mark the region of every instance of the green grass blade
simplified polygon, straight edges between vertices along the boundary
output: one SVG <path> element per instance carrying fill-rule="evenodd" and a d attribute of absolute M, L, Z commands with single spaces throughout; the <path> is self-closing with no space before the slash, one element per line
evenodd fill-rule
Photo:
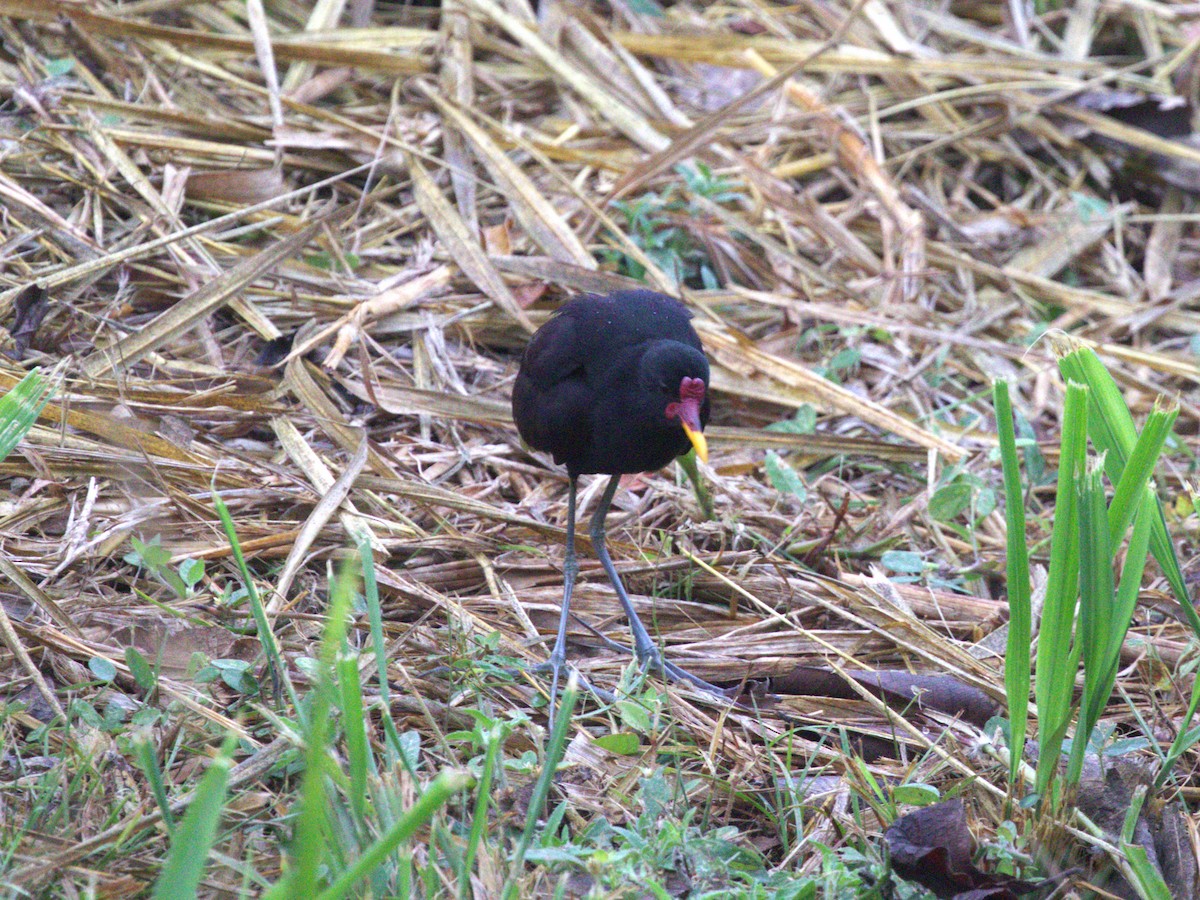
<path fill-rule="evenodd" d="M 1137 440 L 1137 432 L 1130 412 L 1115 382 L 1094 352 L 1087 347 L 1073 347 L 1059 356 L 1058 364 L 1064 378 L 1088 385 L 1092 392 L 1093 415 L 1089 417 L 1089 433 L 1098 450 L 1106 453 L 1106 473 L 1112 483 L 1119 484 L 1126 464 Z M 1193 632 L 1200 638 L 1200 617 L 1191 600 L 1167 527 L 1161 504 L 1156 500 L 1158 513 L 1152 525 L 1150 550 L 1159 564 Z"/>
<path fill-rule="evenodd" d="M 560 709 L 555 719 L 555 725 L 547 744 L 543 769 L 535 785 L 530 799 L 525 826 L 510 861 L 510 871 L 502 891 L 503 900 L 513 900 L 517 895 L 517 882 L 522 872 L 525 855 L 531 845 L 538 820 L 541 816 L 559 765 L 565 753 L 568 732 L 579 696 L 578 678 L 573 669 L 562 697 Z"/>
<path fill-rule="evenodd" d="M 1165 755 L 1160 772 L 1156 778 L 1154 787 L 1156 791 L 1164 786 L 1176 762 L 1185 753 L 1200 740 L 1200 725 L 1187 730 L 1186 724 L 1191 722 L 1197 710 L 1200 706 L 1200 678 L 1193 678 L 1191 696 L 1186 713 L 1182 718 L 1179 732 Z"/>
<path fill-rule="evenodd" d="M 1097 707 L 1096 696 L 1100 688 L 1099 680 L 1106 662 L 1107 636 L 1112 627 L 1114 586 L 1113 577 L 1113 555 L 1109 537 L 1108 517 L 1102 471 L 1103 456 L 1079 478 L 1080 490 L 1079 528 L 1080 536 L 1080 585 L 1079 618 L 1077 637 L 1085 670 L 1084 689 L 1067 771 L 1067 783 L 1073 785 L 1078 783 L 1094 721 L 1089 714 Z"/>
<path fill-rule="evenodd" d="M 693 487 L 694 493 L 705 520 L 711 521 L 714 517 L 713 500 L 711 492 L 707 486 L 698 465 L 694 448 L 686 454 L 678 458 L 678 463 Z"/>
<path fill-rule="evenodd" d="M 1157 402 L 1137 439 L 1122 472 L 1115 491 L 1109 514 L 1111 539 L 1114 546 L 1118 545 L 1134 516 L 1134 511 L 1141 503 L 1146 484 L 1152 477 L 1163 447 L 1178 415 L 1178 406 L 1164 409 Z"/>
<path fill-rule="evenodd" d="M 1115 600 L 1108 618 L 1107 629 L 1101 635 L 1104 645 L 1091 698 L 1092 707 L 1086 711 L 1093 726 L 1098 722 L 1113 691 L 1120 662 L 1120 654 L 1133 617 L 1149 553 L 1148 549 L 1153 519 L 1157 513 L 1153 484 L 1148 482 L 1143 485 L 1141 502 L 1136 505 L 1132 532 L 1120 581 L 1116 589 Z"/>
<path fill-rule="evenodd" d="M 158 806 L 168 833 L 173 833 L 175 825 L 174 816 L 171 811 L 167 797 L 161 769 L 158 764 L 153 743 L 147 739 L 140 739 L 135 742 L 135 749 L 136 755 L 149 784 L 153 795 Z"/>
<path fill-rule="evenodd" d="M 1005 501 L 1008 600 L 1010 613 L 1004 673 L 1010 724 L 1010 789 L 1015 790 L 1018 783 L 1029 713 L 1032 612 L 1024 502 L 1008 383 L 998 379 L 993 389 L 1000 454 L 1002 463 Z"/>
<path fill-rule="evenodd" d="M 1072 645 L 1078 593 L 1079 563 L 1079 543 L 1078 499 L 1075 483 L 1084 466 L 1087 437 L 1088 390 L 1074 381 L 1067 384 L 1064 407 L 1060 457 L 1046 594 L 1039 632 L 1034 689 L 1039 721 L 1038 741 L 1039 753 L 1036 778 L 1036 791 L 1043 795 L 1056 772 L 1063 739 L 1069 720 L 1079 648 L 1078 642 Z"/>
<path fill-rule="evenodd" d="M 173 834 L 167 858 L 153 891 L 153 900 L 195 900 L 224 806 L 227 785 L 235 743 L 232 738 L 227 738 L 221 752 L 209 765 L 179 826 Z"/>
<path fill-rule="evenodd" d="M 1114 468 L 1118 471 L 1123 468 L 1136 440 L 1136 431 L 1132 417 L 1117 385 L 1095 353 L 1089 347 L 1075 346 L 1058 358 L 1059 367 L 1064 379 L 1087 386 L 1090 390 L 1089 402 L 1095 415 L 1089 419 L 1089 434 L 1098 452 L 1107 454 L 1106 472 L 1114 482 L 1119 479 L 1111 478 Z"/>
<path fill-rule="evenodd" d="M 289 896 L 310 897 L 316 896 L 321 868 L 327 857 L 328 811 L 326 807 L 327 789 L 326 775 L 332 759 L 328 748 L 333 736 L 330 714 L 334 698 L 334 668 L 346 636 L 353 592 L 353 581 L 345 566 L 332 584 L 316 679 L 309 699 L 310 713 L 305 724 L 305 769 L 300 788 L 300 806 L 297 814 L 292 852 L 294 870 L 289 875 Z"/>
<path fill-rule="evenodd" d="M 1135 790 L 1123 824 L 1120 847 L 1126 861 L 1139 895 L 1147 900 L 1173 900 L 1172 895 L 1158 868 L 1149 858 L 1146 849 L 1133 838 L 1146 795 L 1146 786 L 1139 786 Z"/>
<path fill-rule="evenodd" d="M 229 541 L 234 559 L 244 583 L 260 643 L 266 658 L 276 696 L 280 684 L 285 688 L 293 708 L 299 707 L 299 702 L 294 688 L 282 662 L 278 644 L 256 586 L 245 559 L 231 514 L 219 494 L 214 490 L 212 494 L 215 508 L 221 520 L 224 531 Z"/>
<path fill-rule="evenodd" d="M 440 772 L 405 813 L 324 891 L 316 896 L 318 900 L 336 900 L 347 895 L 356 884 L 385 862 L 401 843 L 413 836 L 417 830 L 426 824 L 433 816 L 452 796 L 471 786 L 474 780 L 468 772 L 456 770 L 450 770 Z M 295 894 L 292 896 L 314 896 Z"/>
<path fill-rule="evenodd" d="M 374 759 L 371 753 L 366 732 L 363 697 L 356 654 L 341 654 L 337 660 L 337 680 L 342 721 L 346 742 L 346 755 L 350 776 L 350 802 L 359 826 L 365 824 L 366 818 L 367 775 L 375 771 Z"/>
<path fill-rule="evenodd" d="M 363 591 L 367 609 L 379 688 L 382 722 L 386 744 L 387 758 L 390 767 L 400 760 L 409 771 L 410 776 L 416 777 L 417 772 L 408 765 L 408 755 L 403 752 L 398 732 L 391 714 L 390 689 L 387 674 L 387 659 L 380 601 L 372 548 L 368 540 L 363 540 L 358 545 L 359 556 L 362 563 Z"/>
<path fill-rule="evenodd" d="M 471 825 L 464 854 L 459 894 L 461 900 L 470 900 L 471 896 L 470 876 L 479 847 L 483 844 L 489 821 L 488 813 L 491 800 L 492 784 L 498 758 L 502 750 L 507 731 L 497 725 L 487 731 L 487 743 L 484 763 L 477 789 Z"/>
<path fill-rule="evenodd" d="M 0 398 L 0 461 L 6 458 L 28 432 L 58 386 L 59 380 L 57 373 L 48 378 L 35 368 L 26 374 L 22 379 Z"/>
<path fill-rule="evenodd" d="M 1153 519 L 1157 512 L 1153 482 L 1148 481 L 1143 484 L 1141 498 L 1134 511 L 1133 529 L 1127 550 L 1112 617 L 1114 628 L 1107 634 L 1108 644 L 1106 650 L 1107 659 L 1114 673 L 1119 662 L 1120 652 L 1133 617 L 1149 552 L 1148 551 Z"/>

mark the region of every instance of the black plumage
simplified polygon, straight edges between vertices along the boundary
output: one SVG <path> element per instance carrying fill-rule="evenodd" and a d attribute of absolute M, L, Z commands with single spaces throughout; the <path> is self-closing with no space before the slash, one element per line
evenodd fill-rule
<path fill-rule="evenodd" d="M 524 354 L 513 392 L 513 414 L 520 434 L 531 447 L 548 452 L 574 476 L 582 474 L 626 474 L 659 469 L 693 447 L 678 415 L 668 415 L 668 408 L 681 405 L 681 387 L 687 379 L 698 380 L 694 432 L 699 433 L 707 423 L 710 407 L 708 395 L 709 366 L 685 306 L 672 298 L 647 290 L 617 292 L 606 296 L 584 295 L 567 302 L 533 337 Z"/>
<path fill-rule="evenodd" d="M 566 660 L 566 633 L 571 595 L 577 571 L 574 536 L 577 478 L 584 473 L 612 475 L 590 525 L 593 544 L 629 620 L 639 662 L 707 689 L 717 689 L 662 659 L 630 602 L 606 549 L 604 522 L 622 474 L 656 470 L 694 447 L 702 460 L 708 457 L 703 431 L 709 417 L 709 365 L 684 304 L 646 289 L 582 296 L 570 300 L 530 339 L 513 388 L 513 414 L 520 434 L 530 447 L 551 453 L 555 462 L 566 466 L 569 475 L 568 528 L 564 596 L 558 636 L 547 666 L 554 676 L 554 689 Z"/>

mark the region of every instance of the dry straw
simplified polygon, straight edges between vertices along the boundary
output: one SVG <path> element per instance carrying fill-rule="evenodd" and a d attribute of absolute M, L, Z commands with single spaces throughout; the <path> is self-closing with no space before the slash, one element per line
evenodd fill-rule
<path fill-rule="evenodd" d="M 566 476 L 521 446 L 508 414 L 509 387 L 524 340 L 568 292 L 628 287 L 631 272 L 690 303 L 715 370 L 711 521 L 670 470 L 619 493 L 610 533 L 617 564 L 671 658 L 708 680 L 767 679 L 803 666 L 945 675 L 1001 701 L 1004 521 L 985 501 L 998 487 L 990 379 L 1004 373 L 1033 438 L 1053 439 L 1063 390 L 1040 333 L 1059 328 L 1096 347 L 1141 419 L 1157 395 L 1180 396 L 1183 441 L 1195 451 L 1198 243 L 1193 195 L 1155 172 L 1200 163 L 1196 149 L 1074 103 L 1082 92 L 1194 91 L 1191 33 L 1168 4 L 1067 4 L 1047 23 L 999 22 L 1003 4 L 687 4 L 652 18 L 623 3 L 586 8 L 544 0 L 538 17 L 520 0 L 444 0 L 442 6 L 338 4 L 268 3 L 260 19 L 229 2 L 0 0 L 0 317 L 12 324 L 27 285 L 47 287 L 45 317 L 0 377 L 7 389 L 28 365 L 70 357 L 64 385 L 20 450 L 0 466 L 8 493 L 0 508 L 5 603 L 25 654 L 0 657 L 14 694 L 30 683 L 30 659 L 55 687 L 88 681 L 89 660 L 111 660 L 126 691 L 125 646 L 178 662 L 151 700 L 174 711 L 156 739 L 205 744 L 219 725 L 246 739 L 232 783 L 246 785 L 248 761 L 278 750 L 257 707 L 226 716 L 227 693 L 190 682 L 189 652 L 235 657 L 244 652 L 221 589 L 238 582 L 209 491 L 226 500 L 288 661 L 315 654 L 329 573 L 357 540 L 375 546 L 397 717 L 424 736 L 430 755 L 454 762 L 441 734 L 462 725 L 463 688 L 442 666 L 477 656 L 487 635 L 522 665 L 541 661 L 557 615 Z M 688 749 L 678 763 L 713 787 L 692 799 L 770 843 L 773 825 L 745 801 L 798 760 L 844 772 L 843 744 L 884 748 L 868 765 L 875 778 L 967 786 L 982 835 L 1002 821 L 1006 766 L 973 755 L 978 726 L 946 712 L 892 703 L 858 687 L 843 698 L 785 696 L 728 708 L 685 687 L 667 686 L 671 728 L 656 739 Z M 1164 687 L 1189 643 L 1153 579 L 1123 653 L 1116 721 L 1133 725 L 1135 708 L 1170 740 L 1186 697 Z M 116 888 L 142 873 L 138 859 L 99 856 L 149 802 L 135 785 L 125 817 L 102 830 L 75 818 L 53 840 L 31 833 L 18 854 L 23 878 L 79 862 Z M 588 629 L 626 641 L 617 603 L 585 552 L 571 640 L 595 649 L 580 666 L 588 679 L 610 689 L 626 661 Z M 131 537 L 160 538 L 173 560 L 205 559 L 208 573 L 193 597 L 176 599 L 124 561 Z M 615 810 L 611 787 L 635 782 L 637 757 L 589 768 L 571 751 L 563 778 L 576 815 Z M 681 284 L 631 213 L 651 201 L 717 280 Z M 1179 499 L 1183 452 L 1158 475 L 1186 561 L 1195 554 L 1195 519 Z M 494 709 L 529 711 L 541 684 L 471 678 Z M 843 784 L 815 836 L 832 844 L 854 831 Z M 737 195 L 716 199 L 684 184 L 702 162 Z M 804 474 L 804 499 L 767 477 L 766 454 Z M 888 581 L 889 550 L 925 565 L 916 583 Z M 971 490 L 972 504 L 947 517 L 938 491 L 954 478 Z M 814 407 L 816 434 L 762 429 Z M 1043 485 L 1031 491 L 1031 530 L 1049 528 Z M 578 728 L 622 729 L 614 713 L 587 714 Z M 73 695 L 102 703 L 103 684 Z"/>

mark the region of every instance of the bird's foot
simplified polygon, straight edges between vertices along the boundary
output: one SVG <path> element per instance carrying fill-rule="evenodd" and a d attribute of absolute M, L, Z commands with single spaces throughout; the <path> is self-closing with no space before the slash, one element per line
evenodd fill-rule
<path fill-rule="evenodd" d="M 551 674 L 552 678 L 552 684 L 557 685 L 561 679 L 561 673 L 565 670 L 574 668 L 570 666 L 564 661 L 557 663 L 550 660 L 525 670 L 530 674 L 537 675 Z M 593 694 L 605 702 L 614 702 L 616 698 L 614 694 L 593 684 L 575 668 L 578 683 L 583 689 Z"/>
<path fill-rule="evenodd" d="M 723 688 L 706 681 L 667 660 L 656 646 L 652 645 L 648 647 L 637 648 L 635 652 L 639 663 L 643 670 L 658 672 L 670 680 L 689 684 L 699 689 L 727 699 L 734 695 L 732 688 Z"/>
<path fill-rule="evenodd" d="M 531 675 L 551 675 L 551 685 L 548 710 L 548 731 L 553 734 L 559 682 L 564 669 L 571 669 L 564 658 L 558 658 L 553 654 L 548 660 L 527 670 Z M 584 690 L 592 694 L 604 703 L 616 703 L 616 695 L 611 692 L 596 686 L 580 673 L 576 667 L 575 671 L 578 685 Z"/>

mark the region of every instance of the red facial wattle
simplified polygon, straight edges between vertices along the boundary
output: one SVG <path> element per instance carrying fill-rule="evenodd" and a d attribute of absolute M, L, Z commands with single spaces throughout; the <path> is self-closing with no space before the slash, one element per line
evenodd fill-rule
<path fill-rule="evenodd" d="M 665 411 L 667 417 L 679 420 L 688 438 L 694 447 L 697 455 L 702 461 L 707 462 L 708 454 L 707 443 L 702 431 L 703 427 L 700 417 L 700 410 L 706 395 L 706 386 L 701 378 L 684 377 L 680 384 L 679 401 L 668 404 Z"/>

